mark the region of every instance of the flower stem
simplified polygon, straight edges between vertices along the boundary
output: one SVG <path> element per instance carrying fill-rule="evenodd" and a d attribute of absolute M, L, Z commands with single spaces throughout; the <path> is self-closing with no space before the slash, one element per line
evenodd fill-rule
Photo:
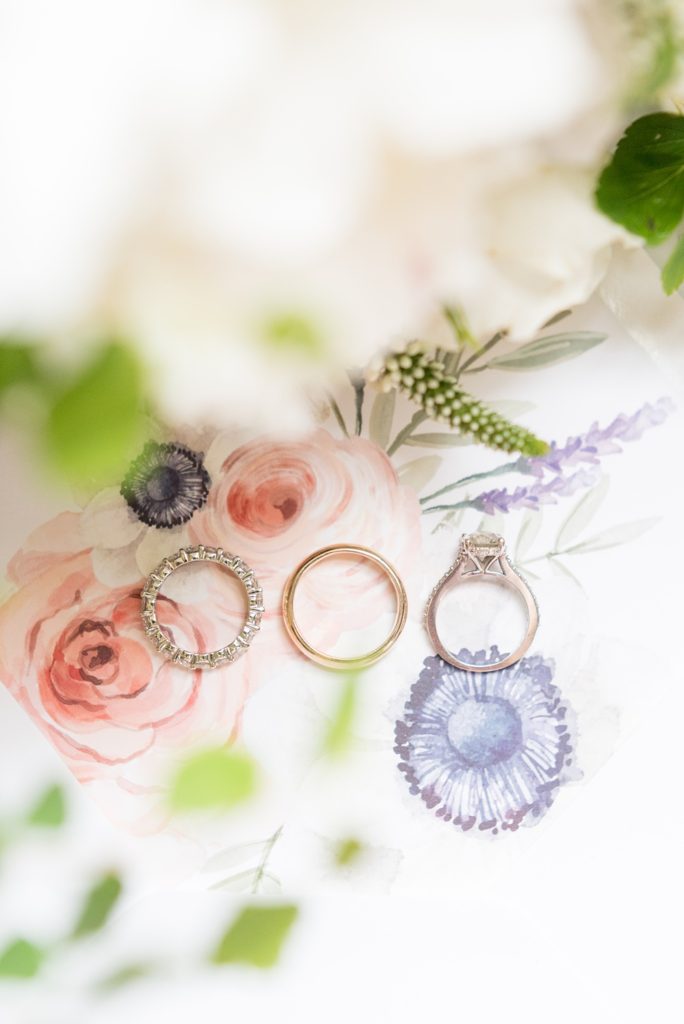
<path fill-rule="evenodd" d="M 472 370 L 469 369 L 473 363 L 474 363 L 503 339 L 506 335 L 505 331 L 498 332 L 487 342 L 465 361 L 460 368 L 459 375 L 469 372 L 478 372 L 487 368 L 487 364 Z"/>
<path fill-rule="evenodd" d="M 253 885 L 251 890 L 252 894 L 257 894 L 272 852 L 283 831 L 284 825 L 281 825 L 273 834 L 269 839 L 265 845 L 261 860 L 255 872 Z"/>
<path fill-rule="evenodd" d="M 335 398 L 329 393 L 328 399 L 330 407 L 337 422 L 345 437 L 349 438 L 349 432 L 338 404 Z"/>
<path fill-rule="evenodd" d="M 363 423 L 363 409 L 365 386 L 365 381 L 362 376 L 350 376 L 351 381 L 355 396 L 355 433 L 357 436 L 361 435 Z"/>
<path fill-rule="evenodd" d="M 449 484 L 434 492 L 419 499 L 420 503 L 424 504 L 451 491 L 474 482 L 495 476 L 502 475 L 519 470 L 520 466 L 520 459 L 503 464 L 495 469 L 469 475 Z"/>
<path fill-rule="evenodd" d="M 422 514 L 426 514 L 434 512 L 452 511 L 454 510 L 472 508 L 478 509 L 477 499 L 465 499 L 463 501 L 451 504 L 445 504 L 432 506 L 422 509 Z"/>

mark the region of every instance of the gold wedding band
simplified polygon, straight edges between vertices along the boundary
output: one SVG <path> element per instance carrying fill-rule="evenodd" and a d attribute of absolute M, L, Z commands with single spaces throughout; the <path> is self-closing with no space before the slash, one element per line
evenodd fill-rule
<path fill-rule="evenodd" d="M 384 656 L 396 642 L 404 627 L 407 615 L 407 596 L 400 578 L 394 568 L 383 558 L 371 549 L 355 545 L 339 544 L 323 548 L 308 556 L 297 568 L 287 582 L 283 596 L 283 614 L 285 626 L 292 641 L 299 650 L 313 661 L 324 667 L 341 670 L 360 669 L 368 667 Z M 317 650 L 304 639 L 296 622 L 294 614 L 294 601 L 296 589 L 304 574 L 315 565 L 329 558 L 347 554 L 356 555 L 378 566 L 390 580 L 397 599 L 397 608 L 394 623 L 388 637 L 376 648 L 366 655 L 350 658 L 343 658 L 327 655 Z"/>

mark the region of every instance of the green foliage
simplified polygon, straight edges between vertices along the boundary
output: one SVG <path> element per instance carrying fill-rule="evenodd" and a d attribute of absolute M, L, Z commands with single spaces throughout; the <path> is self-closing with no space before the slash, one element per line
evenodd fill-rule
<path fill-rule="evenodd" d="M 593 348 L 605 340 L 607 335 L 595 332 L 584 331 L 546 336 L 517 347 L 512 353 L 493 357 L 488 364 L 488 368 L 513 371 L 526 371 L 532 369 L 538 369 L 574 358 Z"/>
<path fill-rule="evenodd" d="M 12 941 L 0 954 L 0 978 L 15 978 L 28 979 L 34 977 L 40 969 L 44 959 L 44 952 L 32 943 L 21 938 Z"/>
<path fill-rule="evenodd" d="M 216 964 L 241 963 L 264 969 L 273 967 L 279 959 L 283 945 L 298 915 L 298 908 L 294 905 L 280 904 L 271 906 L 261 905 L 245 907 L 238 915 L 222 938 L 211 959 Z"/>
<path fill-rule="evenodd" d="M 136 981 L 149 976 L 154 972 L 155 968 L 153 964 L 143 962 L 141 963 L 132 963 L 124 965 L 113 972 L 100 979 L 96 986 L 97 990 L 101 992 L 108 992 L 122 988 Z"/>
<path fill-rule="evenodd" d="M 66 817 L 66 804 L 63 789 L 58 785 L 52 785 L 44 792 L 29 813 L 27 823 L 33 826 L 48 828 L 57 828 L 64 824 Z"/>
<path fill-rule="evenodd" d="M 325 346 L 323 339 L 317 327 L 306 317 L 296 314 L 285 314 L 272 319 L 265 324 L 264 337 L 266 346 L 275 352 L 291 356 L 302 356 L 311 360 L 318 360 L 323 356 Z"/>
<path fill-rule="evenodd" d="M 0 396 L 11 388 L 20 384 L 33 383 L 39 379 L 40 373 L 34 345 L 8 337 L 2 337 L 0 341 Z"/>
<path fill-rule="evenodd" d="M 383 449 L 387 448 L 390 437 L 394 415 L 397 393 L 395 389 L 387 392 L 378 392 L 374 399 L 369 420 L 369 436 L 377 445 Z"/>
<path fill-rule="evenodd" d="M 182 765 L 172 782 L 169 797 L 171 807 L 177 811 L 228 809 L 249 799 L 257 791 L 257 769 L 254 761 L 248 754 L 223 747 L 203 751 L 194 755 Z"/>
<path fill-rule="evenodd" d="M 104 345 L 82 371 L 59 395 L 49 411 L 45 427 L 45 446 L 51 461 L 66 478 L 76 484 L 103 484 L 119 477 L 142 440 L 143 432 L 142 404 L 144 383 L 142 369 L 133 351 L 122 342 L 113 341 Z"/>
<path fill-rule="evenodd" d="M 684 215 L 684 116 L 672 113 L 658 112 L 640 117 L 630 125 L 620 141 L 610 161 L 601 174 L 596 191 L 597 204 L 605 214 L 651 244 L 658 244 L 666 239 L 676 227 Z"/>
<path fill-rule="evenodd" d="M 349 838 L 340 842 L 335 849 L 335 862 L 340 867 L 345 867 L 356 861 L 363 850 L 363 846 L 360 841 L 354 838 Z"/>
<path fill-rule="evenodd" d="M 452 329 L 459 344 L 476 350 L 480 348 L 480 344 L 470 330 L 463 310 L 458 307 L 445 307 L 444 314 Z"/>
<path fill-rule="evenodd" d="M 122 889 L 122 884 L 118 875 L 113 873 L 107 873 L 95 883 L 86 896 L 83 907 L 71 934 L 71 939 L 78 939 L 96 932 L 103 928 L 121 895 Z"/>
<path fill-rule="evenodd" d="M 328 726 L 323 742 L 323 750 L 326 755 L 334 757 L 339 755 L 345 751 L 349 744 L 356 710 L 357 698 L 357 674 L 349 673 L 345 679 L 342 687 L 338 704 Z"/>
<path fill-rule="evenodd" d="M 661 278 L 664 291 L 669 295 L 674 293 L 681 285 L 684 281 L 684 237 L 681 237 L 669 257 L 662 270 Z"/>
<path fill-rule="evenodd" d="M 403 351 L 387 358 L 378 379 L 382 389 L 399 389 L 420 407 L 419 414 L 387 450 L 390 455 L 400 443 L 429 446 L 454 445 L 458 437 L 471 438 L 489 447 L 509 452 L 517 451 L 529 456 L 544 454 L 548 449 L 548 445 L 529 431 L 511 422 L 492 408 L 488 407 L 463 389 L 457 377 L 446 371 L 444 364 L 427 353 L 419 342 L 414 342 Z M 452 427 L 453 434 L 413 434 L 415 426 L 426 417 Z"/>

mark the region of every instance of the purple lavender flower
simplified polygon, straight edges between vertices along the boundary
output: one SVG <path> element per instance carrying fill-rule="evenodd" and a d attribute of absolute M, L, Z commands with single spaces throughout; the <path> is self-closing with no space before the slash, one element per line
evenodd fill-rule
<path fill-rule="evenodd" d="M 464 831 L 473 830 L 495 834 L 537 823 L 554 802 L 560 787 L 578 774 L 571 768 L 574 743 L 573 716 L 559 689 L 552 683 L 554 663 L 539 656 L 527 656 L 512 667 L 487 673 L 475 673 L 454 668 L 435 655 L 425 660 L 423 670 L 413 688 L 403 717 L 395 724 L 395 752 L 400 756 L 399 769 L 408 781 L 410 792 L 418 796 L 439 817 Z M 488 654 L 463 651 L 458 656 L 479 664 L 501 658 L 494 647 Z"/>
<path fill-rule="evenodd" d="M 544 504 L 555 503 L 559 498 L 574 494 L 578 489 L 590 487 L 597 482 L 601 456 L 622 452 L 622 443 L 640 439 L 647 429 L 661 424 L 673 410 L 674 404 L 670 398 L 662 398 L 654 404 L 646 404 L 630 416 L 621 413 L 606 427 L 602 428 L 595 422 L 585 434 L 570 438 L 562 448 L 553 441 L 549 452 L 542 456 L 516 459 L 515 469 L 519 472 L 537 477 L 539 482 L 514 488 L 495 488 L 477 495 L 469 504 L 486 514 L 505 513 L 525 508 L 537 509 Z M 566 470 L 580 466 L 575 473 L 565 476 Z M 550 480 L 543 482 L 546 474 L 555 474 Z"/>

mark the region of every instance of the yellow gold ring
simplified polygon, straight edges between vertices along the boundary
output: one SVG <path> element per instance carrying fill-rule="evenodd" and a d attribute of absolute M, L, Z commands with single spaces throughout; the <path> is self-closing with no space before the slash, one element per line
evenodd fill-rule
<path fill-rule="evenodd" d="M 407 615 L 407 596 L 400 578 L 394 568 L 383 558 L 371 549 L 355 545 L 339 544 L 323 548 L 308 556 L 297 568 L 287 582 L 283 595 L 283 614 L 285 626 L 292 641 L 299 650 L 313 661 L 324 667 L 341 670 L 360 669 L 370 666 L 384 656 L 396 642 L 404 627 Z M 346 554 L 357 555 L 379 567 L 389 579 L 396 595 L 397 603 L 396 615 L 390 634 L 379 646 L 367 654 L 350 658 L 343 658 L 327 655 L 317 650 L 304 639 L 295 620 L 294 611 L 294 602 L 296 589 L 304 574 L 318 563 L 332 557 Z"/>

